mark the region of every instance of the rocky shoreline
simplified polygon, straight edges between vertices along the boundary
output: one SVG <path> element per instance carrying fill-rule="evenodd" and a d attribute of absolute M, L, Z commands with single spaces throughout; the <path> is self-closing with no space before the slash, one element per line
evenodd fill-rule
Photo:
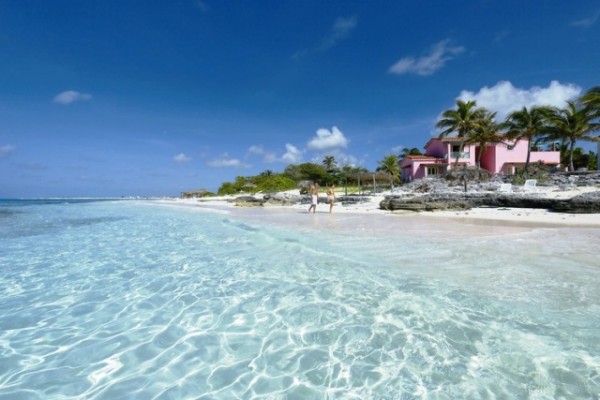
<path fill-rule="evenodd" d="M 466 210 L 479 207 L 545 209 L 553 212 L 570 213 L 600 213 L 600 172 L 588 172 L 584 173 L 556 173 L 551 175 L 533 191 L 528 191 L 518 185 L 511 185 L 509 192 L 500 190 L 507 177 L 495 177 L 489 180 L 471 180 L 467 182 L 466 191 L 464 183 L 440 178 L 422 179 L 399 187 L 391 194 L 385 195 L 379 203 L 379 209 L 390 211 L 435 211 Z M 287 206 L 309 204 L 309 196 L 285 192 L 240 196 L 230 200 L 237 206 L 243 207 L 270 206 Z M 372 202 L 373 195 L 361 195 L 356 194 L 338 196 L 338 202 L 345 205 Z M 569 192 L 581 188 L 590 188 L 589 192 L 566 198 L 551 195 Z M 320 196 L 319 202 L 327 203 L 326 196 Z"/>
<path fill-rule="evenodd" d="M 400 210 L 413 211 L 466 210 L 478 207 L 546 209 L 553 212 L 574 213 L 600 213 L 600 191 L 596 191 L 579 195 L 568 199 L 562 199 L 542 197 L 534 194 L 530 195 L 517 193 L 513 194 L 489 193 L 460 193 L 430 194 L 418 196 L 402 197 L 393 195 L 387 196 L 380 203 L 380 208 L 391 211 L 396 211 Z"/>
<path fill-rule="evenodd" d="M 444 179 L 426 179 L 414 182 L 404 186 L 396 193 L 385 197 L 380 203 L 380 208 L 391 211 L 401 210 L 414 211 L 463 210 L 479 207 L 544 209 L 554 212 L 571 213 L 600 213 L 600 172 L 561 172 L 551 174 L 532 192 L 519 185 L 510 185 L 509 192 L 501 192 L 501 185 L 509 181 L 510 177 L 494 177 L 488 181 L 474 180 L 466 185 L 466 193 L 459 180 L 451 181 Z M 596 188 L 597 190 L 567 198 L 554 198 L 550 194 L 567 192 L 581 188 Z"/>

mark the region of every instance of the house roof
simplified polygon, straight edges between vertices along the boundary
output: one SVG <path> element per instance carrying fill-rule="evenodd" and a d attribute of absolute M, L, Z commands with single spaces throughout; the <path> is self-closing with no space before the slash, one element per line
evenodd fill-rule
<path fill-rule="evenodd" d="M 436 138 L 432 138 L 435 139 L 440 140 L 443 142 L 459 142 L 459 143 L 464 141 L 468 139 L 465 137 L 452 136 L 452 137 Z"/>
<path fill-rule="evenodd" d="M 445 137 L 441 138 L 437 137 L 434 137 L 429 140 L 425 146 L 427 146 L 430 142 L 435 141 L 440 141 L 450 143 L 460 143 L 465 141 L 468 139 L 465 137 L 452 136 L 450 137 Z M 502 134 L 497 134 L 496 136 L 497 142 L 501 142 L 504 138 Z"/>
<path fill-rule="evenodd" d="M 407 158 L 413 160 L 426 160 L 437 159 L 439 158 L 431 156 L 425 155 L 408 155 L 403 158 Z"/>
<path fill-rule="evenodd" d="M 413 162 L 419 162 L 423 164 L 431 165 L 435 165 L 446 164 L 447 160 L 437 157 L 425 155 L 406 155 L 402 160 L 400 164 L 402 168 L 406 168 L 413 164 Z"/>
<path fill-rule="evenodd" d="M 437 138 L 439 137 L 433 137 L 428 140 L 424 146 L 425 150 L 432 142 L 456 142 L 458 143 L 462 142 L 463 138 L 453 137 Z"/>

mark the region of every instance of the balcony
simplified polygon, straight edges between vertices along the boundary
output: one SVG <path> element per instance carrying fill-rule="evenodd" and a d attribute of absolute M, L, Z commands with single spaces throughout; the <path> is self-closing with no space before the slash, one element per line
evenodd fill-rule
<path fill-rule="evenodd" d="M 457 158 L 457 155 L 459 159 L 469 159 L 470 157 L 470 152 L 452 152 L 450 156 L 452 160 Z"/>

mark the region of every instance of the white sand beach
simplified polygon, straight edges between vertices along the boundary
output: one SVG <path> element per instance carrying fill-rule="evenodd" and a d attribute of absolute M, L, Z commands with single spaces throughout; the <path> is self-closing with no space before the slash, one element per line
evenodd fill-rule
<path fill-rule="evenodd" d="M 365 197 L 365 202 L 353 204 L 336 203 L 333 208 L 333 214 L 379 215 L 392 217 L 421 217 L 435 219 L 448 219 L 470 223 L 493 225 L 499 224 L 518 226 L 565 226 L 588 227 L 600 227 L 600 213 L 586 214 L 576 214 L 552 212 L 542 209 L 481 207 L 463 211 L 440 211 L 415 213 L 411 211 L 396 211 L 392 212 L 380 209 L 379 204 L 388 193 L 383 193 L 378 195 Z M 211 208 L 218 210 L 230 210 L 238 208 L 232 201 L 238 196 L 223 196 L 195 199 L 183 199 L 163 200 L 173 204 Z M 561 190 L 551 187 L 543 187 L 538 189 L 536 195 L 549 198 L 566 199 L 588 192 L 599 191 L 600 188 L 590 187 L 583 187 L 567 190 Z M 308 213 L 309 204 L 297 204 L 288 206 L 265 206 L 260 208 L 267 210 L 293 210 L 299 213 Z M 329 214 L 329 204 L 319 202 L 316 214 Z M 298 191 L 289 191 L 290 194 L 298 194 Z"/>

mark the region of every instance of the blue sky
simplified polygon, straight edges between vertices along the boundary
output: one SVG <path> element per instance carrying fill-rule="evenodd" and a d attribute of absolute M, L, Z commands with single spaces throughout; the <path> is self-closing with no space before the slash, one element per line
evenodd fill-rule
<path fill-rule="evenodd" d="M 280 172 L 290 163 L 321 162 L 325 155 L 334 155 L 340 165 L 346 163 L 373 169 L 386 154 L 398 154 L 403 147 L 422 147 L 436 131 L 434 125 L 441 112 L 453 106 L 456 99 L 472 99 L 502 115 L 521 106 L 541 103 L 559 105 L 600 83 L 600 3 L 596 0 L 463 0 L 416 1 L 160 0 L 2 0 L 0 10 L 0 197 L 177 195 L 182 191 L 203 188 L 215 191 L 222 182 L 268 170 Z"/>

